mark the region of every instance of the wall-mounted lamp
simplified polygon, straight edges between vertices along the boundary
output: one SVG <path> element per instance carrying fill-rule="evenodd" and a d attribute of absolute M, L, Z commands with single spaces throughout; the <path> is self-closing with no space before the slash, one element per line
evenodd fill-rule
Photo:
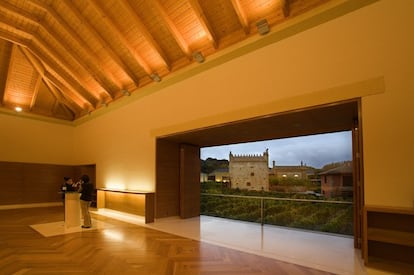
<path fill-rule="evenodd" d="M 150 75 L 150 76 L 152 80 L 156 82 L 160 82 L 161 81 L 161 77 L 155 72 Z"/>
<path fill-rule="evenodd" d="M 23 110 L 22 107 L 16 106 L 15 109 L 16 112 L 21 112 Z"/>
<path fill-rule="evenodd" d="M 261 19 L 263 20 L 258 21 L 256 24 L 257 29 L 259 34 L 262 35 L 263 35 L 267 34 L 270 30 L 269 24 L 268 23 L 266 19 Z"/>
<path fill-rule="evenodd" d="M 199 63 L 203 63 L 205 60 L 204 55 L 203 57 L 202 53 L 197 51 L 198 52 L 194 52 L 192 55 L 194 59 L 195 60 Z"/>

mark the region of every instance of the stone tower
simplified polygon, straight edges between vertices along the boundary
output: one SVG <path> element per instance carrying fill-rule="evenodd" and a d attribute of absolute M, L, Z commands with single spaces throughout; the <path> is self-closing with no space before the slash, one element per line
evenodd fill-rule
<path fill-rule="evenodd" d="M 229 154 L 229 174 L 230 178 L 231 188 L 247 189 L 248 190 L 269 191 L 269 172 L 268 161 L 269 157 L 268 152 L 268 148 L 262 155 L 233 155 L 231 151 Z"/>

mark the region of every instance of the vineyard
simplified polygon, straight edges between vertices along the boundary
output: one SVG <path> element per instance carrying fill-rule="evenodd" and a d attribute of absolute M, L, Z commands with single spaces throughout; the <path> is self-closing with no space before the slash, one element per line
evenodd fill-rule
<path fill-rule="evenodd" d="M 300 194 L 290 194 L 284 193 L 278 194 L 274 192 L 262 192 L 231 189 L 222 189 L 219 185 L 211 184 L 202 184 L 201 209 L 201 214 L 206 215 L 259 223 L 290 227 L 295 228 L 348 235 L 353 235 L 353 207 L 351 202 L 341 201 L 336 202 L 326 201 L 322 198 L 316 198 L 312 195 Z"/>

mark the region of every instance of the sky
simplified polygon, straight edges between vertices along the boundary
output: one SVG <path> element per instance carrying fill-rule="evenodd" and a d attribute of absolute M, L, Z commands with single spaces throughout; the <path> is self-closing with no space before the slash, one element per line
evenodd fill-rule
<path fill-rule="evenodd" d="M 276 161 L 276 165 L 299 165 L 302 163 L 315 168 L 321 168 L 325 165 L 331 163 L 352 160 L 352 131 L 340 132 L 282 139 L 238 144 L 209 147 L 205 147 L 201 149 L 201 159 L 213 158 L 220 159 L 229 159 L 230 150 L 233 155 L 262 155 L 268 147 L 269 150 L 269 166 L 272 166 L 273 161 Z"/>

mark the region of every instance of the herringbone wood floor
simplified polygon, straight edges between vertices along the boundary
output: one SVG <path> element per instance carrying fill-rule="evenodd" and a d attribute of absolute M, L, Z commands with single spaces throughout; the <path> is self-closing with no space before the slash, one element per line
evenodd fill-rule
<path fill-rule="evenodd" d="M 249 274 L 328 274 L 328 273 L 300 266 L 196 241 L 97 215 L 93 215 L 93 219 L 103 221 L 115 226 L 105 229 L 100 229 L 49 237 L 44 237 L 28 225 L 63 221 L 63 207 L 49 207 L 45 208 L 15 209 L 11 210 L 0 210 L 0 274 L 171 274 L 183 275 L 190 274 L 236 274 L 240 275 Z"/>

